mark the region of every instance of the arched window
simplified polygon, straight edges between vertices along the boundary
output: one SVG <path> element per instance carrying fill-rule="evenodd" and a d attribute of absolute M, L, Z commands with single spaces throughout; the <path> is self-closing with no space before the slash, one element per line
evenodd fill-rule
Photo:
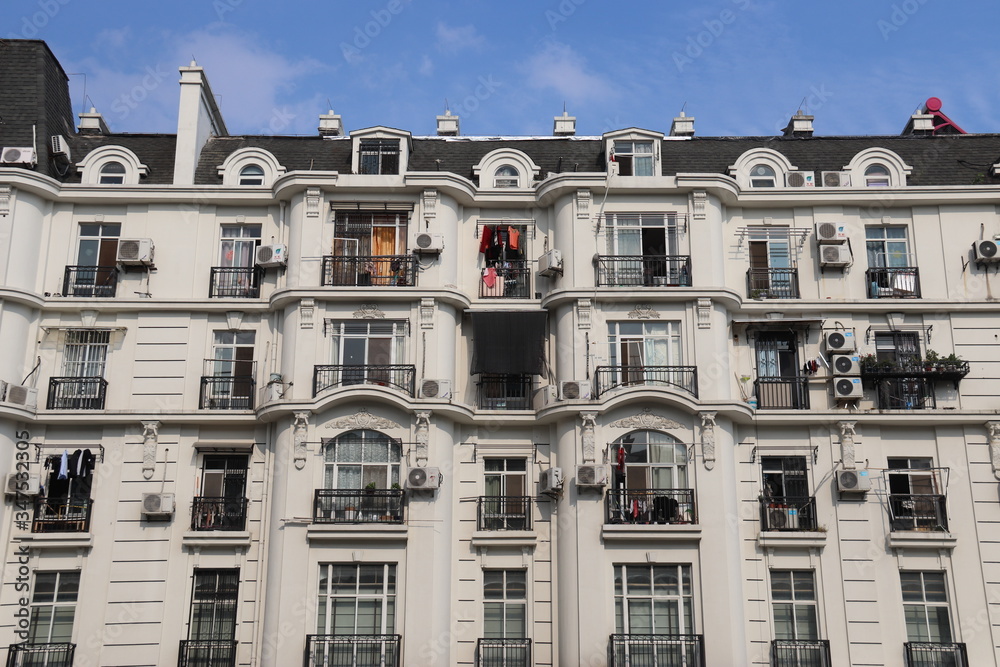
<path fill-rule="evenodd" d="M 888 187 L 890 184 L 890 175 L 888 169 L 883 165 L 879 164 L 875 164 L 868 167 L 865 171 L 865 185 L 868 187 Z"/>
<path fill-rule="evenodd" d="M 114 160 L 103 165 L 100 170 L 99 184 L 124 184 L 126 172 L 126 167 L 121 163 Z"/>
<path fill-rule="evenodd" d="M 608 504 L 608 521 L 614 523 L 686 523 L 694 521 L 694 492 L 689 488 L 687 447 L 668 434 L 655 431 L 634 431 L 616 440 L 611 447 L 613 482 Z"/>
<path fill-rule="evenodd" d="M 372 483 L 376 489 L 388 489 L 400 483 L 401 442 L 379 432 L 370 430 L 353 430 L 332 439 L 324 440 L 324 489 L 363 489 Z"/>
<path fill-rule="evenodd" d="M 251 164 L 241 168 L 239 176 L 239 185 L 254 186 L 263 185 L 264 171 L 262 167 L 256 164 Z"/>
<path fill-rule="evenodd" d="M 757 164 L 751 169 L 750 176 L 750 181 L 751 187 L 757 188 L 768 187 L 776 187 L 776 179 L 774 170 L 769 166 L 761 164 Z"/>
<path fill-rule="evenodd" d="M 503 165 L 496 170 L 495 175 L 495 182 L 494 186 L 497 188 L 514 188 L 519 187 L 519 171 L 514 167 L 510 165 Z"/>

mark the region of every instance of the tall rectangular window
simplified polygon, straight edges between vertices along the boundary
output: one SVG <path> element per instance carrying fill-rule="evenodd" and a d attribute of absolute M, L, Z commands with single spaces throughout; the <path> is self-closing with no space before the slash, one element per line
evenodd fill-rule
<path fill-rule="evenodd" d="M 818 640 L 818 626 L 817 605 L 814 572 L 798 570 L 771 570 L 771 591 L 775 638 L 781 640 Z"/>
<path fill-rule="evenodd" d="M 86 223 L 80 225 L 80 232 L 77 265 L 81 266 L 96 267 L 115 267 L 117 262 L 117 250 L 121 227 L 120 223 Z"/>
<path fill-rule="evenodd" d="M 527 630 L 526 570 L 484 570 L 484 638 L 525 638 Z"/>
<path fill-rule="evenodd" d="M 255 252 L 260 243 L 262 225 L 258 224 L 248 224 L 246 225 L 222 225 L 220 237 L 220 251 L 219 266 L 227 268 L 242 268 L 253 267 L 255 262 Z"/>
<path fill-rule="evenodd" d="M 523 530 L 528 528 L 530 505 L 527 495 L 527 461 L 523 458 L 486 458 L 484 462 L 484 497 L 480 499 L 480 523 L 483 530 Z"/>
<path fill-rule="evenodd" d="M 907 228 L 903 226 L 867 226 L 866 231 L 866 243 L 867 259 L 869 268 L 896 267 L 907 267 L 914 266 L 908 250 Z"/>
<path fill-rule="evenodd" d="M 402 320 L 364 321 L 349 320 L 347 321 L 328 321 L 326 327 L 327 333 L 331 336 L 332 363 L 336 365 L 358 366 L 379 365 L 388 365 L 401 363 L 404 355 L 404 344 L 408 329 L 408 322 Z"/>
<path fill-rule="evenodd" d="M 612 366 L 624 366 L 622 373 L 627 382 L 642 383 L 644 366 L 676 366 L 681 364 L 681 345 L 680 322 L 671 321 L 651 322 L 615 321 L 608 323 L 610 361 Z"/>
<path fill-rule="evenodd" d="M 71 641 L 80 581 L 80 571 L 59 571 L 55 572 L 36 572 L 30 605 L 29 643 L 67 643 Z"/>
<path fill-rule="evenodd" d="M 408 212 L 398 212 L 338 211 L 335 215 L 332 254 L 337 257 L 360 257 L 400 255 L 405 253 L 407 238 Z"/>
<path fill-rule="evenodd" d="M 929 642 L 948 643 L 953 640 L 950 625 L 950 613 L 944 572 L 901 571 L 900 575 L 908 642 Z"/>
<path fill-rule="evenodd" d="M 189 640 L 234 640 L 236 627 L 239 575 L 239 569 L 195 569 L 191 603 Z"/>
<path fill-rule="evenodd" d="M 318 596 L 317 635 L 383 635 L 395 633 L 396 566 L 392 564 L 321 564 Z"/>
<path fill-rule="evenodd" d="M 110 340 L 110 331 L 104 330 L 79 330 L 66 332 L 66 338 L 63 371 L 65 377 L 95 377 L 99 378 L 104 376 L 108 348 Z"/>
<path fill-rule="evenodd" d="M 614 571 L 616 634 L 693 634 L 694 619 L 691 569 L 689 565 L 615 565 Z"/>

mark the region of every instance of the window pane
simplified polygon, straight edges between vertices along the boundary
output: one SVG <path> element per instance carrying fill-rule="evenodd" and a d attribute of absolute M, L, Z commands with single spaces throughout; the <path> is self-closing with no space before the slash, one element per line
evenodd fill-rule
<path fill-rule="evenodd" d="M 815 594 L 814 577 L 812 572 L 801 571 L 793 573 L 794 583 L 794 592 L 796 600 L 815 600 Z"/>
<path fill-rule="evenodd" d="M 673 567 L 655 567 L 653 570 L 653 596 L 679 595 L 679 583 L 677 577 L 677 568 Z M 635 589 L 629 592 L 636 593 Z"/>
<path fill-rule="evenodd" d="M 653 621 L 654 631 L 657 633 L 678 634 L 680 631 L 678 600 L 654 600 L 654 617 Z"/>
<path fill-rule="evenodd" d="M 78 594 L 80 577 L 79 572 L 67 572 L 61 574 L 59 581 L 59 585 L 56 597 L 56 602 L 76 602 Z"/>
<path fill-rule="evenodd" d="M 32 603 L 49 603 L 54 602 L 57 573 L 37 573 L 35 580 L 35 587 L 32 598 Z"/>
<path fill-rule="evenodd" d="M 502 602 L 489 602 L 484 604 L 484 636 L 488 638 L 499 638 L 503 637 L 503 622 L 504 614 Z"/>
<path fill-rule="evenodd" d="M 504 598 L 503 571 L 495 570 L 484 571 L 484 599 L 493 599 L 500 600 Z"/>
<path fill-rule="evenodd" d="M 912 642 L 929 641 L 925 611 L 924 607 L 920 605 L 904 605 L 904 615 L 907 632 L 907 639 Z"/>
<path fill-rule="evenodd" d="M 521 600 L 526 599 L 526 571 L 511 570 L 507 572 L 507 579 L 506 596 L 508 600 Z"/>
<path fill-rule="evenodd" d="M 653 632 L 652 621 L 652 609 L 651 600 L 647 599 L 632 599 L 628 601 L 629 617 L 629 632 L 632 634 L 650 634 Z"/>
<path fill-rule="evenodd" d="M 364 565 L 360 566 L 359 583 L 359 593 L 364 594 L 378 594 L 382 593 L 383 587 L 383 565 L 380 564 L 376 565 Z"/>
<path fill-rule="evenodd" d="M 925 599 L 929 602 L 947 602 L 944 575 L 939 572 L 936 573 L 928 572 L 924 573 Z"/>
<path fill-rule="evenodd" d="M 334 617 L 332 627 L 333 634 L 355 634 L 355 598 L 337 598 L 333 600 Z"/>
<path fill-rule="evenodd" d="M 508 603 L 506 607 L 505 621 L 506 619 L 505 636 L 513 638 L 522 638 L 526 636 L 526 605 L 519 603 Z"/>
<path fill-rule="evenodd" d="M 816 607 L 813 605 L 796 605 L 795 610 L 797 639 L 805 639 L 809 640 L 818 638 L 817 631 Z"/>
<path fill-rule="evenodd" d="M 358 599 L 358 607 L 357 634 L 381 634 L 381 600 L 377 599 Z"/>
<path fill-rule="evenodd" d="M 791 604 L 782 603 L 773 605 L 774 615 L 774 631 L 776 639 L 783 640 L 794 639 L 794 624 Z"/>
<path fill-rule="evenodd" d="M 357 587 L 357 568 L 353 566 L 335 566 L 331 580 L 331 594 L 355 594 Z"/>
<path fill-rule="evenodd" d="M 952 642 L 948 607 L 940 606 L 928 609 L 929 633 L 930 631 L 931 641 L 944 642 Z"/>
<path fill-rule="evenodd" d="M 900 572 L 902 595 L 902 600 L 907 601 L 919 602 L 923 601 L 923 595 L 921 577 L 921 573 L 917 572 Z"/>
<path fill-rule="evenodd" d="M 650 571 L 648 567 L 634 566 L 628 568 L 627 572 L 628 578 L 628 591 L 630 595 L 651 595 L 650 576 Z"/>
<path fill-rule="evenodd" d="M 772 599 L 777 600 L 792 600 L 791 572 L 787 571 L 771 571 L 771 578 Z"/>

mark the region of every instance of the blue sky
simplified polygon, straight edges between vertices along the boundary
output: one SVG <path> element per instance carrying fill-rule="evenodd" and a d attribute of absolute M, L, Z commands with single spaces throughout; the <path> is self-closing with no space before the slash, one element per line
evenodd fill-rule
<path fill-rule="evenodd" d="M 683 104 L 701 136 L 776 135 L 799 106 L 816 116 L 816 134 L 899 134 L 908 118 L 931 95 L 943 99 L 943 111 L 968 132 L 1000 132 L 1000 74 L 996 30 L 1000 22 L 1000 4 L 993 0 L 848 0 L 822 3 L 769 0 L 705 0 L 693 3 L 653 1 L 545 0 L 488 3 L 469 0 L 377 0 L 370 2 L 314 2 L 251 0 L 210 0 L 149 3 L 114 0 L 7 0 L 2 36 L 45 39 L 68 72 L 86 74 L 86 94 L 116 132 L 175 132 L 178 68 L 195 58 L 206 70 L 231 134 L 315 134 L 318 115 L 332 105 L 348 130 L 379 125 L 398 127 L 418 135 L 433 134 L 446 100 L 461 119 L 463 135 L 547 135 L 564 104 L 578 120 L 578 134 L 594 135 L 632 125 L 666 132 Z M 84 105 L 84 76 L 70 76 L 74 110 Z"/>

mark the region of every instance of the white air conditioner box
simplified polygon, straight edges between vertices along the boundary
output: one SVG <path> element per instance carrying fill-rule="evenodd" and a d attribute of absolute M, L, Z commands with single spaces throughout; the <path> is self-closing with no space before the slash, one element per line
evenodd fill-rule
<path fill-rule="evenodd" d="M 147 265 L 151 263 L 153 259 L 154 246 L 152 240 L 147 238 L 141 239 L 119 239 L 117 251 L 117 263 L 124 265 Z"/>
<path fill-rule="evenodd" d="M 538 389 L 534 395 L 533 400 L 533 404 L 535 411 L 540 410 L 556 402 L 558 399 L 557 387 L 553 385 L 547 385 Z"/>
<path fill-rule="evenodd" d="M 162 518 L 172 516 L 174 512 L 175 502 L 175 495 L 172 493 L 142 493 L 141 504 L 141 512 L 143 516 L 153 518 Z"/>
<path fill-rule="evenodd" d="M 850 172 L 844 171 L 823 171 L 821 174 L 821 183 L 823 187 L 851 187 L 851 176 Z"/>
<path fill-rule="evenodd" d="M 863 385 L 860 377 L 838 377 L 834 379 L 834 394 L 837 399 L 859 399 L 863 397 Z"/>
<path fill-rule="evenodd" d="M 15 496 L 19 495 L 26 496 L 37 496 L 40 491 L 40 476 L 35 474 L 16 473 L 10 473 L 7 477 L 7 482 L 5 488 L 5 495 L 10 496 Z M 18 474 L 23 476 L 18 479 Z"/>
<path fill-rule="evenodd" d="M 786 178 L 786 183 L 788 187 L 814 187 L 815 185 L 813 171 L 789 171 Z"/>
<path fill-rule="evenodd" d="M 53 135 L 51 138 L 51 151 L 54 156 L 64 156 L 65 160 L 71 161 L 71 156 L 70 149 L 66 137 L 59 135 Z"/>
<path fill-rule="evenodd" d="M 441 479 L 440 469 L 436 467 L 423 467 L 410 469 L 407 474 L 406 485 L 406 489 L 421 490 L 433 490 L 439 488 Z"/>
<path fill-rule="evenodd" d="M 422 379 L 419 386 L 418 398 L 444 399 L 451 399 L 451 381 L 443 379 Z"/>
<path fill-rule="evenodd" d="M 834 375 L 844 375 L 859 376 L 861 372 L 860 367 L 860 360 L 858 354 L 850 355 L 834 354 L 831 359 L 831 370 Z"/>
<path fill-rule="evenodd" d="M 830 243 L 841 244 L 847 240 L 847 236 L 846 225 L 842 223 L 826 222 L 821 222 L 816 224 L 816 233 L 817 241 L 822 244 Z"/>
<path fill-rule="evenodd" d="M 419 254 L 438 254 L 444 249 L 444 238 L 442 234 L 418 233 L 416 236 L 413 251 Z"/>
<path fill-rule="evenodd" d="M 560 400 L 591 400 L 592 396 L 591 385 L 590 381 L 566 381 L 561 383 L 560 388 Z"/>
<path fill-rule="evenodd" d="M 828 353 L 836 352 L 841 353 L 853 352 L 857 350 L 856 339 L 853 331 L 841 330 L 834 330 L 824 332 L 825 348 Z"/>
<path fill-rule="evenodd" d="M 283 244 L 261 245 L 256 249 L 255 260 L 257 265 L 264 268 L 282 266 L 286 264 L 287 259 L 287 246 Z"/>
<path fill-rule="evenodd" d="M 551 276 L 563 273 L 563 262 L 560 250 L 553 249 L 545 253 L 538 258 L 538 273 L 543 276 Z"/>
<path fill-rule="evenodd" d="M 603 487 L 607 485 L 608 481 L 608 466 L 601 464 L 582 464 L 576 466 L 576 482 L 577 486 L 590 487 Z"/>
<path fill-rule="evenodd" d="M 975 256 L 976 262 L 991 263 L 1000 262 L 1000 248 L 997 241 L 991 240 L 981 240 L 974 243 Z"/>
<path fill-rule="evenodd" d="M 33 147 L 4 147 L 0 153 L 0 164 L 36 165 L 36 156 Z"/>
<path fill-rule="evenodd" d="M 799 526 L 798 508 L 767 508 L 768 529 L 772 530 L 797 530 Z"/>
<path fill-rule="evenodd" d="M 6 403 L 25 407 L 31 409 L 36 409 L 37 405 L 38 389 L 5 382 L 0 382 L 0 401 Z"/>
<path fill-rule="evenodd" d="M 821 266 L 828 267 L 845 267 L 852 264 L 853 259 L 850 247 L 846 245 L 822 245 L 820 248 L 820 260 Z"/>
<path fill-rule="evenodd" d="M 838 490 L 843 493 L 864 493 L 871 490 L 871 480 L 868 470 L 861 469 L 859 470 L 845 470 L 837 471 L 836 475 Z"/>
<path fill-rule="evenodd" d="M 539 478 L 539 493 L 549 495 L 558 494 L 563 489 L 563 476 L 562 469 L 558 467 L 552 467 L 542 471 Z"/>

